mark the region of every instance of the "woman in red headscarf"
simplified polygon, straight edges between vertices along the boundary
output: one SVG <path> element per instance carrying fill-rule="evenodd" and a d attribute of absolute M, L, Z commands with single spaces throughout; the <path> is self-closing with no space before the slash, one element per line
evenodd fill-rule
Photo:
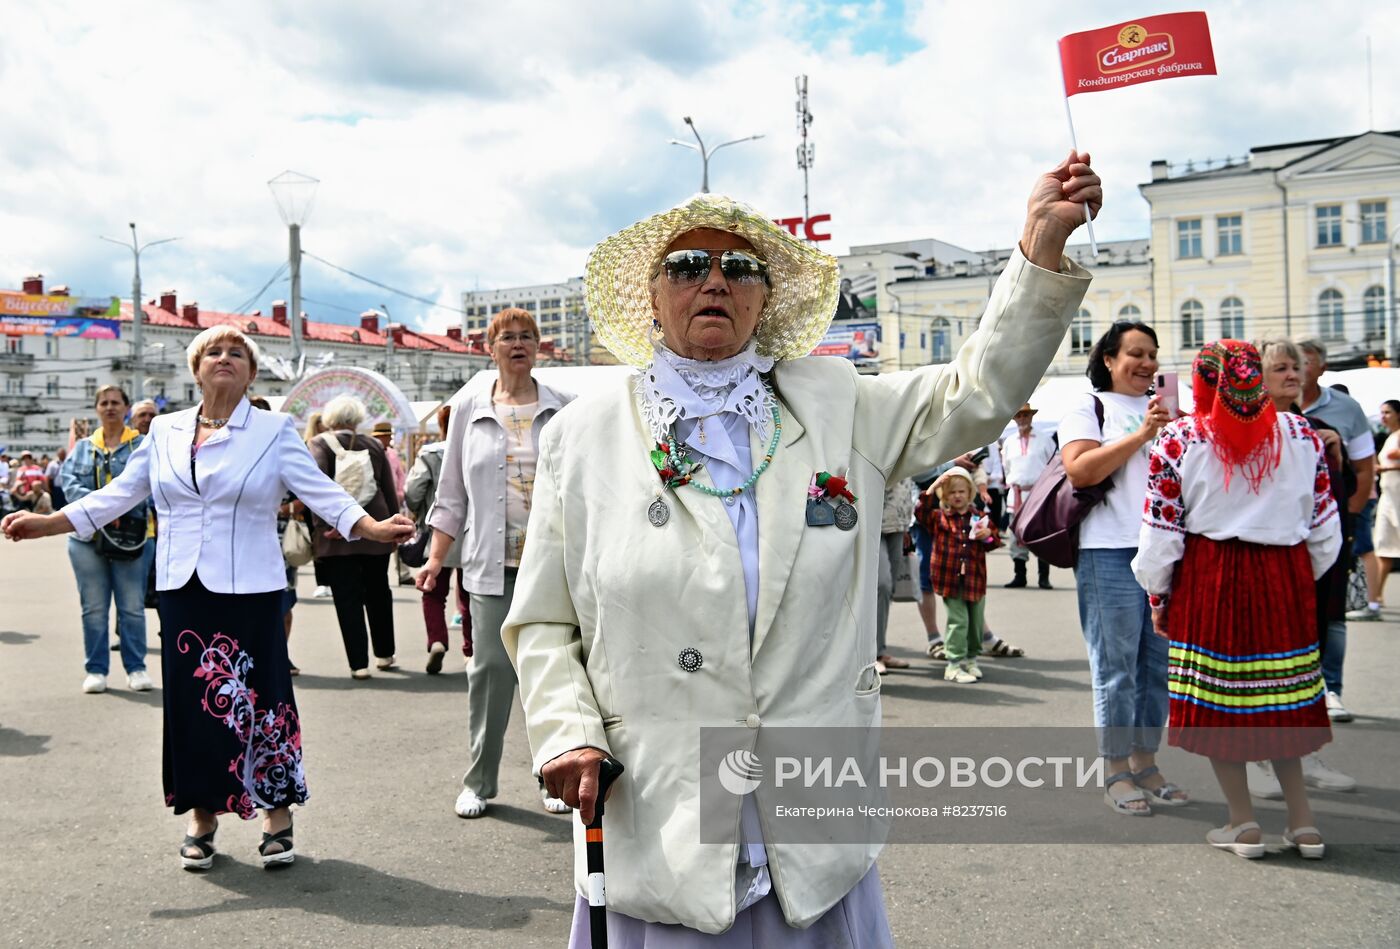
<path fill-rule="evenodd" d="M 1302 416 L 1276 410 L 1266 388 L 1258 351 L 1246 342 L 1225 339 L 1205 346 L 1193 365 L 1194 412 L 1164 427 L 1149 456 L 1149 486 L 1134 573 L 1150 597 L 1156 633 L 1169 639 L 1170 744 L 1209 757 L 1229 806 L 1229 824 L 1208 833 L 1208 843 L 1247 858 L 1263 856 L 1264 848 L 1246 784 L 1245 762 L 1270 759 L 1284 792 L 1289 818 L 1283 841 L 1306 857 L 1321 858 L 1324 846 L 1314 824 L 1298 759 L 1330 741 L 1314 616 L 1314 580 L 1334 562 L 1342 538 L 1324 451 L 1318 436 Z"/>

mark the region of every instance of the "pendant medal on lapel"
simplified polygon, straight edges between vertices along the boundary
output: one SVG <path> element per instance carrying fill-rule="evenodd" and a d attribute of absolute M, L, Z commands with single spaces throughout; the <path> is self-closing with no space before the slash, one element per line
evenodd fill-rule
<path fill-rule="evenodd" d="M 806 510 L 806 526 L 811 527 L 829 526 L 837 522 L 835 513 L 830 505 L 821 498 L 809 498 Z"/>
<path fill-rule="evenodd" d="M 657 496 L 648 507 L 647 514 L 649 522 L 655 527 L 659 528 L 663 526 L 668 522 L 670 514 L 668 506 L 662 497 Z"/>
<path fill-rule="evenodd" d="M 834 514 L 834 521 L 839 530 L 850 531 L 856 527 L 858 520 L 858 514 L 856 508 L 848 502 L 842 501 L 836 506 Z"/>

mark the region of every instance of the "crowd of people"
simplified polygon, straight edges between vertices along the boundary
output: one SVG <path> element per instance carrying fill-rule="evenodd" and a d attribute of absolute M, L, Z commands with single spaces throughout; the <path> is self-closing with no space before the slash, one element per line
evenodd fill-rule
<path fill-rule="evenodd" d="M 826 331 L 839 294 L 835 261 L 732 199 L 704 193 L 601 242 L 587 264 L 590 319 L 612 353 L 639 370 L 631 382 L 578 402 L 535 379 L 540 328 L 525 309 L 495 313 L 486 332 L 497 381 L 437 415 L 440 435 L 406 465 L 387 423 L 365 432 L 366 407 L 350 396 L 331 400 L 301 431 L 250 393 L 260 352 L 237 328 L 212 327 L 190 343 L 187 362 L 203 396 L 198 408 L 163 416 L 110 385 L 95 393 L 96 426 L 47 463 L 23 452 L 6 484 L 5 535 L 14 541 L 65 533 L 82 606 L 87 693 L 108 688 L 110 604 L 130 689 L 147 690 L 145 605 L 160 616 L 166 805 L 189 818 L 179 858 L 192 871 L 212 867 L 219 814 L 263 815 L 262 864 L 293 862 L 292 808 L 309 800 L 289 650 L 300 544 L 334 606 L 350 676 L 359 681 L 398 667 L 391 579 L 413 580 L 402 544 L 421 545 L 425 672 L 439 675 L 457 626 L 468 675 L 468 765 L 454 810 L 477 819 L 497 794 L 504 737 L 518 686 L 544 809 L 592 820 L 604 761 L 626 762 L 612 792 L 629 817 L 609 838 L 608 927 L 622 945 L 664 944 L 681 929 L 724 945 L 889 945 L 875 843 L 839 849 L 765 840 L 757 791 L 732 799 L 733 848 L 699 848 L 697 787 L 675 777 L 694 769 L 700 724 L 871 726 L 879 721 L 881 676 L 911 666 L 886 644 L 892 602 L 915 601 L 943 681 L 973 687 L 987 674 L 979 659 L 1024 655 L 987 625 L 988 552 L 1007 546 L 1013 571 L 1005 589 L 1030 591 L 1035 539 L 1018 537 L 1013 521 L 1058 457 L 1072 487 L 1111 486 L 1077 525 L 1075 584 L 1108 808 L 1134 818 L 1193 800 L 1158 767 L 1161 742 L 1209 757 L 1229 806 L 1229 822 L 1208 835 L 1211 845 L 1251 859 L 1265 852 L 1250 796 L 1287 801 L 1286 844 L 1313 859 L 1325 850 L 1305 790 L 1356 788 L 1316 754 L 1350 713 L 1341 702 L 1347 621 L 1379 617 L 1389 560 L 1400 553 L 1400 402 L 1386 403 L 1380 464 L 1364 411 L 1345 394 L 1319 386 L 1327 351 L 1318 341 L 1222 341 L 1203 348 L 1192 369 L 1193 412 L 1177 418 L 1157 392 L 1157 334 L 1145 322 L 1115 322 L 1089 353 L 1090 387 L 1049 435 L 1022 390 L 1053 358 L 1091 278 L 1063 255 L 1065 241 L 1102 196 L 1086 155 L 1074 154 L 1036 182 L 1023 238 L 994 289 L 979 327 L 951 365 L 863 377 L 842 361 L 803 359 Z M 1368 602 L 1348 612 L 1346 594 L 1355 556 L 1365 561 Z M 580 878 L 572 941 L 581 946 L 589 919 L 588 879 Z M 1049 561 L 1038 557 L 1034 590 L 1054 589 Z"/>

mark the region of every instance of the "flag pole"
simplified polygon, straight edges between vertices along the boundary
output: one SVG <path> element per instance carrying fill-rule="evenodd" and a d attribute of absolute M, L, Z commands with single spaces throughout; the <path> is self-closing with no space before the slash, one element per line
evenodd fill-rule
<path fill-rule="evenodd" d="M 1098 251 L 1096 239 L 1094 234 L 1091 213 L 1087 200 L 1083 205 L 1088 238 L 1092 255 L 1097 259 Z M 1073 122 L 1068 93 L 1067 90 L 1064 98 L 1067 120 L 1072 146 L 1077 156 L 1078 152 L 1077 139 Z"/>

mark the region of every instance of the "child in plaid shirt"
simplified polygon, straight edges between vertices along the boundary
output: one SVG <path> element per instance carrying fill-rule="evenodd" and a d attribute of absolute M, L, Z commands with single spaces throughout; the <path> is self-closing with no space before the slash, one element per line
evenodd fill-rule
<path fill-rule="evenodd" d="M 959 684 L 973 683 L 983 677 L 976 660 L 982 647 L 986 585 L 986 551 L 1001 546 L 996 527 L 988 516 L 977 514 L 972 507 L 975 488 L 972 477 L 961 467 L 953 466 L 932 485 L 940 501 L 940 507 L 926 511 L 924 527 L 932 537 L 931 578 L 934 592 L 943 597 L 947 615 L 945 650 L 947 661 L 944 678 Z"/>

